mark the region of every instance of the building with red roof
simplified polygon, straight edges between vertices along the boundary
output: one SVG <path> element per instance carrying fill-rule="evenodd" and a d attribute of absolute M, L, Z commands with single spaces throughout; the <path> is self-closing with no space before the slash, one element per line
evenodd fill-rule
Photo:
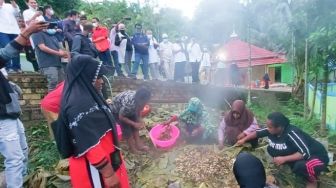
<path fill-rule="evenodd" d="M 293 71 L 292 66 L 288 63 L 286 58 L 284 54 L 280 53 L 273 52 L 268 50 L 251 44 L 251 55 L 252 77 L 252 81 L 261 80 L 265 73 L 268 72 L 271 80 L 271 82 L 284 83 L 292 84 L 293 75 Z M 229 41 L 222 46 L 220 46 L 216 52 L 217 58 L 224 62 L 225 66 L 229 69 L 230 65 L 235 64 L 238 66 L 243 82 L 247 83 L 246 82 L 248 78 L 248 72 L 250 52 L 249 47 L 249 43 L 243 41 L 233 32 Z"/>

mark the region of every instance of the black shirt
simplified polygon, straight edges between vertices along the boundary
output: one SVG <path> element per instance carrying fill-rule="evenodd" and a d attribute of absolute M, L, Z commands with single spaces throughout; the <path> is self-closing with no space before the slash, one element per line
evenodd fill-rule
<path fill-rule="evenodd" d="M 327 152 L 323 145 L 307 134 L 298 128 L 294 126 L 290 125 L 284 130 L 283 134 L 279 136 L 270 134 L 266 128 L 257 130 L 257 138 L 268 137 L 268 149 L 267 147 L 268 152 L 272 157 L 285 156 L 293 154 L 297 152 L 301 153 L 306 161 L 313 157 L 317 157 L 327 164 L 329 160 Z"/>

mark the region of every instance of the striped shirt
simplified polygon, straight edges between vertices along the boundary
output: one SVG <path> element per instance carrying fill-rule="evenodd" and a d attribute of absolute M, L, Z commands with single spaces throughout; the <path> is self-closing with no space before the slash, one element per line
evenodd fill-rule
<path fill-rule="evenodd" d="M 267 149 L 269 154 L 273 157 L 290 155 L 298 152 L 302 154 L 305 160 L 308 160 L 313 157 L 321 157 L 322 160 L 328 157 L 327 152 L 322 144 L 317 141 L 309 135 L 298 128 L 294 126 L 290 125 L 284 130 L 283 134 L 279 136 L 270 134 L 267 128 L 257 130 L 257 137 L 259 138 L 264 137 L 268 137 L 268 147 Z"/>

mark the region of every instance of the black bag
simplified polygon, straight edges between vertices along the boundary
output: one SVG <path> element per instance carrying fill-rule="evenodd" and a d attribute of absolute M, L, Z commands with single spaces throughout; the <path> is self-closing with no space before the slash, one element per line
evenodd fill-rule
<path fill-rule="evenodd" d="M 51 125 L 58 150 L 62 157 L 63 158 L 68 158 L 73 155 L 74 151 L 72 140 L 72 137 L 69 129 L 61 118 L 59 117 L 56 121 L 52 122 Z"/>
<path fill-rule="evenodd" d="M 14 92 L 9 93 L 10 99 L 11 97 L 11 102 L 7 104 L 0 104 L 0 116 L 7 116 L 11 118 L 19 118 L 21 114 L 21 109 L 19 101 L 19 96 L 16 92 L 12 91 Z"/>

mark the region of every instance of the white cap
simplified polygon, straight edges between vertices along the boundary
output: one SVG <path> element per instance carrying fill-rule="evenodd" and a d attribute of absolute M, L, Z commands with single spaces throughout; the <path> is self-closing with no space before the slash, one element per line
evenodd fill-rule
<path fill-rule="evenodd" d="M 1 68 L 3 69 L 0 69 L 1 73 L 3 74 L 5 78 L 8 78 L 8 74 L 5 68 Z"/>
<path fill-rule="evenodd" d="M 162 38 L 168 38 L 168 35 L 165 33 L 163 33 L 162 36 Z"/>

